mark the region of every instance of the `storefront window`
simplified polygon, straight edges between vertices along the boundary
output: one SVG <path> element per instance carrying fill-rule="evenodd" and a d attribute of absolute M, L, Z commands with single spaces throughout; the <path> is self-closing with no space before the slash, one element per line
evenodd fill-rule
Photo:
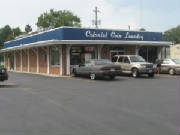
<path fill-rule="evenodd" d="M 125 50 L 124 47 L 114 46 L 113 45 L 110 49 L 111 61 L 113 58 L 113 56 L 118 55 L 124 55 L 125 54 Z"/>
<path fill-rule="evenodd" d="M 51 47 L 50 50 L 50 62 L 52 66 L 56 66 L 60 65 L 60 55 L 59 48 L 57 47 Z"/>
<path fill-rule="evenodd" d="M 87 61 L 91 59 L 95 59 L 97 57 L 96 55 L 96 51 L 97 51 L 96 47 L 90 46 L 74 46 L 71 48 L 70 55 L 71 53 L 70 61 L 71 65 L 76 65 L 83 64 Z"/>

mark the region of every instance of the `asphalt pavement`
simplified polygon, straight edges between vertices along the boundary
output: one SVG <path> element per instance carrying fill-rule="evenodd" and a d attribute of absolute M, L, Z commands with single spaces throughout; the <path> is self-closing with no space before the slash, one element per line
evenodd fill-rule
<path fill-rule="evenodd" d="M 112 134 L 127 135 L 131 134 L 135 135 L 144 134 L 153 134 L 151 135 L 161 134 L 176 135 L 178 131 L 176 131 L 180 126 L 180 103 L 179 76 L 161 75 L 156 75 L 155 78 L 148 78 L 145 76 L 135 79 L 129 76 L 120 76 L 113 80 L 91 80 L 88 78 L 56 77 L 50 77 L 39 75 L 17 73 L 9 72 L 9 80 L 5 82 L 0 82 L 0 134 L 5 135 L 24 135 L 28 134 L 33 135 L 51 134 L 49 135 L 60 134 L 81 134 L 85 135 L 98 134 L 106 134 L 110 135 Z"/>

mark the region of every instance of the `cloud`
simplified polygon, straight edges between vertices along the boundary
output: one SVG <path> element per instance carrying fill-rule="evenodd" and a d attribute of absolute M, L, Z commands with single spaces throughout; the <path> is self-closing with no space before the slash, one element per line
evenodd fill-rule
<path fill-rule="evenodd" d="M 95 16 L 93 11 L 96 6 L 98 7 L 101 12 L 98 14 L 98 18 L 101 20 L 101 24 L 100 28 L 105 28 L 124 29 L 128 29 L 128 25 L 130 25 L 132 30 L 140 28 L 140 26 L 143 20 L 143 18 L 147 18 L 144 14 L 142 18 L 138 4 L 133 1 L 133 3 L 129 3 L 131 2 L 127 0 L 117 0 L 119 1 L 113 0 L 112 1 L 106 0 L 28 0 L 30 1 L 24 0 L 6 0 L 1 2 L 0 15 L 1 16 L 0 27 L 2 27 L 7 24 L 8 24 L 13 27 L 17 27 L 18 26 L 22 29 L 24 30 L 25 24 L 29 24 L 33 26 L 33 30 L 36 30 L 36 25 L 37 19 L 42 13 L 47 12 L 51 9 L 60 10 L 70 10 L 75 14 L 81 18 L 83 28 L 84 27 L 94 27 L 92 24 L 92 20 L 94 20 Z M 150 31 L 153 27 L 150 22 L 154 23 L 155 22 L 150 19 L 154 16 L 153 15 L 147 19 L 151 20 L 151 21 L 147 22 L 150 24 Z M 162 15 L 163 14 L 158 14 L 159 20 L 158 20 L 160 25 L 161 21 L 160 19 Z"/>

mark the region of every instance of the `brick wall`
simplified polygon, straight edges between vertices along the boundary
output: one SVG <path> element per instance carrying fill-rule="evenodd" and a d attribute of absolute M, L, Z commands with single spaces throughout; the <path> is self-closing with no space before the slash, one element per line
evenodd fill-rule
<path fill-rule="evenodd" d="M 62 75 L 66 75 L 66 59 L 67 61 L 66 56 L 66 46 L 64 44 L 62 47 L 62 69 L 63 67 L 62 71 Z"/>
<path fill-rule="evenodd" d="M 136 55 L 136 47 L 133 46 L 129 46 L 125 48 L 125 55 Z"/>
<path fill-rule="evenodd" d="M 27 50 L 23 50 L 22 53 L 22 71 L 24 72 L 28 72 L 28 59 Z"/>
<path fill-rule="evenodd" d="M 5 67 L 7 70 L 9 66 L 8 59 L 8 53 L 3 54 L 5 55 Z"/>
<path fill-rule="evenodd" d="M 110 47 L 106 45 L 105 44 L 101 50 L 101 58 L 104 59 L 110 59 Z"/>
<path fill-rule="evenodd" d="M 50 74 L 52 74 L 59 75 L 60 73 L 60 67 L 54 67 L 50 66 Z"/>
<path fill-rule="evenodd" d="M 37 72 L 37 57 L 35 52 L 31 49 L 29 50 L 30 64 L 30 72 Z"/>
<path fill-rule="evenodd" d="M 39 48 L 39 72 L 42 73 L 47 73 L 47 51 L 46 53 L 47 49 L 47 48 L 44 47 L 44 50 L 43 48 Z"/>
<path fill-rule="evenodd" d="M 20 58 L 20 51 L 17 51 L 16 54 L 16 71 L 20 71 L 20 63 L 21 65 Z"/>

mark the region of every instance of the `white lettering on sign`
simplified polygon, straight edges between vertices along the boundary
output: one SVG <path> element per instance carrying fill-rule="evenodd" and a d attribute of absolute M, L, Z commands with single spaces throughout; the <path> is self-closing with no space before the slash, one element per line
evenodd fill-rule
<path fill-rule="evenodd" d="M 143 40 L 145 38 L 143 36 L 139 34 L 133 35 L 128 32 L 127 31 L 125 38 L 126 39 L 136 39 Z"/>
<path fill-rule="evenodd" d="M 110 36 L 111 38 L 120 39 L 122 38 L 122 35 L 120 34 L 115 33 L 117 32 L 111 32 Z"/>
<path fill-rule="evenodd" d="M 105 33 L 103 32 L 96 33 L 94 30 L 94 32 L 88 31 L 86 31 L 86 35 L 85 33 L 86 37 L 95 38 L 107 38 L 108 37 L 108 33 L 106 31 Z"/>
<path fill-rule="evenodd" d="M 140 40 L 144 40 L 144 39 L 143 35 L 138 34 L 140 33 L 134 34 L 130 34 L 130 32 L 127 32 L 123 34 L 123 35 L 118 32 L 113 31 L 109 33 L 107 32 L 101 32 L 91 31 L 89 30 L 85 32 L 86 39 L 87 38 L 103 38 L 107 39 L 109 37 L 113 39 L 119 39 L 124 40 L 131 39 Z"/>

